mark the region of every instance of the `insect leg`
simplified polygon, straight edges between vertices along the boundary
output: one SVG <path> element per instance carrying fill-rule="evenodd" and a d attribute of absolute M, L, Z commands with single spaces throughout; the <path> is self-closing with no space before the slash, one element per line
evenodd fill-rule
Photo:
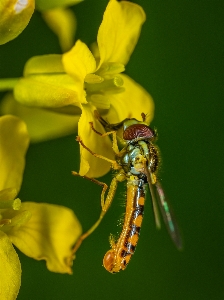
<path fill-rule="evenodd" d="M 99 217 L 92 227 L 81 236 L 76 243 L 72 251 L 72 255 L 74 255 L 80 246 L 84 239 L 86 239 L 99 225 L 110 206 L 114 197 L 117 187 L 118 182 L 125 180 L 125 174 L 121 173 L 123 172 L 121 171 L 113 178 L 108 191 L 106 199 L 105 198 L 105 193 L 107 189 L 107 185 L 104 183 L 92 178 L 90 178 L 86 176 L 81 176 L 94 182 L 102 186 L 103 188 L 101 194 L 101 205 L 102 209 Z M 78 173 L 74 172 L 71 173 L 74 175 L 80 176 Z"/>
<path fill-rule="evenodd" d="M 76 137 L 76 141 L 78 141 L 82 146 L 84 148 L 88 151 L 94 156 L 100 158 L 109 162 L 110 162 L 115 170 L 120 169 L 120 167 L 116 161 L 114 160 L 109 159 L 106 157 L 93 152 L 93 151 L 86 146 L 83 142 L 79 136 Z"/>
<path fill-rule="evenodd" d="M 102 187 L 101 200 L 101 205 L 102 209 L 104 205 L 104 195 L 108 187 L 106 183 L 101 182 L 94 178 L 89 177 L 85 175 L 81 175 L 78 173 L 74 171 L 72 171 L 72 175 L 77 176 L 79 176 L 89 180 L 101 186 Z"/>
<path fill-rule="evenodd" d="M 142 112 L 141 115 L 143 122 L 145 122 L 146 118 L 146 114 Z"/>
<path fill-rule="evenodd" d="M 115 154 L 119 154 L 120 151 L 119 150 L 117 142 L 117 138 L 116 131 L 113 130 L 113 131 L 106 132 L 102 134 L 103 133 L 98 132 L 95 128 L 94 129 L 93 122 L 89 122 L 90 125 L 92 130 L 96 133 L 102 137 L 108 136 L 108 135 L 112 134 L 112 148 L 115 153 Z"/>

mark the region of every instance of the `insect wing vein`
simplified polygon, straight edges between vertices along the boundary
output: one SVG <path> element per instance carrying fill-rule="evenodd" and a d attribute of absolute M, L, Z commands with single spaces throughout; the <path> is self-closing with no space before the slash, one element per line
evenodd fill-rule
<path fill-rule="evenodd" d="M 182 241 L 180 233 L 172 211 L 172 209 L 164 193 L 164 191 L 159 181 L 158 180 L 155 184 L 158 197 L 157 198 L 161 212 L 162 215 L 167 228 L 170 235 L 174 243 L 179 250 L 183 249 L 182 248 Z"/>

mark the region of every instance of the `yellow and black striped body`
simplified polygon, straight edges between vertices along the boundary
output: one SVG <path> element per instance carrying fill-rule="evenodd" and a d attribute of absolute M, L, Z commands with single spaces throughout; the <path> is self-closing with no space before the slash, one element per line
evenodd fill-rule
<path fill-rule="evenodd" d="M 123 175 L 122 180 L 127 180 L 127 194 L 125 218 L 122 231 L 119 238 L 116 242 L 110 239 L 111 249 L 104 255 L 103 264 L 106 270 L 112 273 L 116 273 L 125 269 L 131 258 L 134 253 L 138 240 L 142 223 L 145 199 L 145 193 L 144 186 L 149 184 L 156 224 L 159 229 L 160 224 L 154 189 L 156 189 L 159 201 L 158 202 L 166 225 L 170 235 L 177 247 L 181 249 L 182 245 L 181 238 L 176 225 L 161 185 L 157 178 L 157 172 L 159 168 L 160 160 L 158 147 L 153 143 L 156 138 L 156 133 L 148 126 L 144 122 L 140 122 L 135 119 L 127 119 L 117 124 L 107 124 L 103 119 L 103 123 L 108 129 L 117 130 L 123 125 L 123 140 L 124 148 L 115 155 L 117 163 L 120 167 L 118 175 Z"/>
<path fill-rule="evenodd" d="M 115 161 L 101 155 L 95 153 L 85 146 L 80 137 L 77 137 L 77 141 L 88 151 L 94 156 L 105 160 L 112 163 L 112 168 L 116 171 L 105 200 L 105 193 L 107 189 L 107 185 L 95 179 L 84 176 L 86 178 L 102 186 L 101 201 L 102 210 L 99 218 L 95 224 L 85 233 L 80 237 L 73 250 L 73 255 L 84 239 L 88 236 L 97 228 L 110 206 L 115 195 L 116 189 L 119 182 L 127 181 L 126 212 L 122 231 L 117 241 L 110 236 L 111 249 L 106 252 L 103 261 L 103 265 L 108 272 L 112 273 L 116 273 L 126 268 L 134 252 L 138 242 L 143 217 L 145 198 L 145 186 L 149 187 L 154 215 L 157 228 L 161 227 L 157 205 L 158 204 L 169 233 L 171 237 L 178 249 L 182 249 L 182 240 L 171 209 L 164 193 L 162 186 L 157 177 L 157 173 L 160 165 L 160 157 L 158 148 L 154 143 L 157 137 L 156 131 L 152 129 L 145 123 L 146 115 L 142 112 L 142 122 L 132 118 L 128 118 L 116 124 L 110 124 L 97 114 L 97 118 L 105 128 L 107 132 L 103 134 L 97 131 L 93 126 L 93 122 L 90 123 L 91 127 L 95 133 L 103 137 L 105 136 L 112 135 L 112 145 L 115 155 Z M 123 147 L 120 151 L 118 146 L 118 140 Z M 120 136 L 123 130 L 123 137 Z M 74 171 L 73 175 L 78 175 Z"/>
<path fill-rule="evenodd" d="M 131 258 L 134 253 L 139 237 L 143 217 L 145 198 L 144 181 L 136 176 L 131 176 L 127 180 L 127 198 L 125 218 L 122 231 L 118 240 L 116 243 L 112 243 L 112 248 L 105 255 L 103 260 L 103 264 L 106 270 L 112 273 L 116 273 L 120 271 L 125 269 Z"/>
<path fill-rule="evenodd" d="M 149 141 L 142 141 L 135 137 L 139 135 L 131 127 L 128 135 L 132 134 L 133 138 L 120 152 L 116 157 L 116 160 L 121 167 L 125 176 L 127 183 L 127 194 L 125 218 L 122 231 L 117 242 L 111 241 L 111 249 L 104 255 L 103 264 L 106 270 L 112 273 L 116 273 L 125 269 L 130 260 L 132 255 L 133 255 L 139 238 L 140 230 L 142 223 L 145 199 L 145 192 L 144 187 L 147 183 L 147 177 L 145 173 L 146 168 L 150 165 L 150 167 L 153 171 L 154 177 L 158 167 L 158 149 Z M 151 132 L 147 126 L 143 126 L 144 131 L 142 130 L 142 126 L 137 126 L 136 131 L 147 132 L 150 136 Z"/>

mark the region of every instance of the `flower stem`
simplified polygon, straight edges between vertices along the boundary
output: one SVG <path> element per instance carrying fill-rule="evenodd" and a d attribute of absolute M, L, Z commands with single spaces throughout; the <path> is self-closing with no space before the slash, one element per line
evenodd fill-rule
<path fill-rule="evenodd" d="M 12 90 L 19 79 L 20 78 L 3 78 L 5 79 L 0 79 L 0 91 L 3 91 Z"/>

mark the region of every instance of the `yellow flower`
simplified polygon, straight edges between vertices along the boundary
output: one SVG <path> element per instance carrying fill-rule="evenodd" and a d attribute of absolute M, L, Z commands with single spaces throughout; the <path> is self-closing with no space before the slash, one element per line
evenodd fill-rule
<path fill-rule="evenodd" d="M 86 146 L 97 153 L 113 159 L 113 153 L 109 137 L 102 138 L 96 134 L 90 129 L 89 122 L 94 122 L 94 127 L 99 131 L 103 132 L 104 129 L 94 117 L 94 111 L 97 110 L 111 123 L 119 122 L 128 117 L 140 119 L 142 111 L 146 114 L 148 123 L 152 120 L 154 112 L 154 105 L 151 96 L 139 85 L 128 76 L 120 73 L 123 72 L 137 42 L 145 16 L 143 9 L 139 5 L 126 1 L 121 1 L 111 0 L 108 4 L 101 24 L 98 32 L 97 41 L 98 45 L 95 49 L 93 54 L 83 42 L 77 41 L 73 48 L 62 56 L 58 55 L 48 55 L 31 58 L 26 64 L 24 72 L 24 78 L 19 80 L 14 89 L 14 95 L 17 101 L 25 105 L 32 106 L 50 108 L 60 112 L 67 112 L 77 115 L 81 114 L 78 125 L 78 132 Z M 110 168 L 110 164 L 92 156 L 88 151 L 81 147 L 81 159 L 80 174 L 92 177 L 98 177 L 104 175 Z"/>
<path fill-rule="evenodd" d="M 17 254 L 12 244 L 13 244 L 21 251 L 28 256 L 38 260 L 46 259 L 47 267 L 50 271 L 71 274 L 71 269 L 70 260 L 72 247 L 81 233 L 81 226 L 71 210 L 62 206 L 54 205 L 43 203 L 26 202 L 22 203 L 16 196 L 20 188 L 22 181 L 22 176 L 25 164 L 25 156 L 29 141 L 29 137 L 27 132 L 25 123 L 16 117 L 12 116 L 4 116 L 0 118 L 0 224 L 0 293 L 0 298 L 9 300 L 16 298 L 20 287 L 21 279 L 21 265 Z"/>

